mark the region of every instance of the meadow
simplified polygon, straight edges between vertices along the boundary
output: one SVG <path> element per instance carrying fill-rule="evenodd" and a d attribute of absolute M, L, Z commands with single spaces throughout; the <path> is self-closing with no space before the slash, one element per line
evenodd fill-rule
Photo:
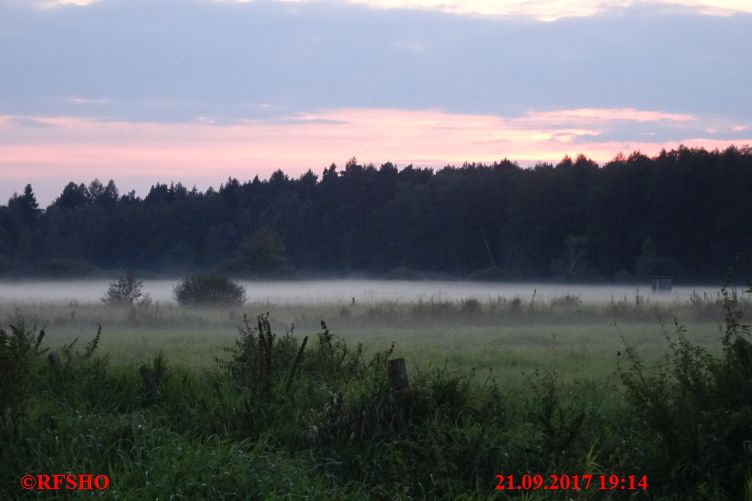
<path fill-rule="evenodd" d="M 26 473 L 75 472 L 107 473 L 112 483 L 103 496 L 122 499 L 257 499 L 448 498 L 598 499 L 625 496 L 621 490 L 542 491 L 496 491 L 496 475 L 647 475 L 648 489 L 627 493 L 665 499 L 738 499 L 751 494 L 749 392 L 752 363 L 744 321 L 752 312 L 748 294 L 694 295 L 683 302 L 655 302 L 638 295 L 595 305 L 571 294 L 540 301 L 530 297 L 325 304 L 248 303 L 240 307 L 186 307 L 149 301 L 130 307 L 56 302 L 0 304 L 0 318 L 4 319 L 2 405 L 2 498 L 20 497 L 19 478 Z M 409 387 L 393 388 L 387 376 L 387 360 L 405 358 Z"/>

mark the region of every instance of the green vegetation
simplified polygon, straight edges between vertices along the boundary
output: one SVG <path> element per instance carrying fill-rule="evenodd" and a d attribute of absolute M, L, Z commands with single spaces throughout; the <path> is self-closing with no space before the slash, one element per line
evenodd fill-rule
<path fill-rule="evenodd" d="M 17 497 L 19 476 L 28 472 L 83 471 L 110 475 L 109 495 L 132 499 L 165 497 L 213 499 L 297 496 L 316 499 L 433 497 L 483 499 L 494 496 L 495 474 L 542 473 L 647 475 L 650 494 L 657 498 L 736 499 L 744 496 L 750 473 L 752 350 L 741 315 L 752 313 L 751 301 L 727 294 L 715 299 L 694 297 L 690 304 L 659 307 L 637 300 L 595 307 L 568 295 L 546 304 L 517 299 L 370 305 L 326 306 L 267 306 L 270 312 L 249 320 L 239 307 L 183 307 L 153 304 L 113 307 L 90 305 L 39 305 L 18 313 L 0 306 L 9 319 L 0 336 L 1 392 L 4 419 L 0 433 L 0 498 Z M 387 378 L 386 362 L 398 356 L 408 360 L 409 387 L 394 389 Z M 79 352 L 76 339 L 98 322 L 104 326 Z M 662 333 L 657 318 L 671 319 L 675 314 L 690 320 Z M 571 495 L 579 499 L 603 499 L 607 494 L 595 490 Z M 561 499 L 561 495 L 537 491 L 527 499 Z M 154 388 L 144 384 L 138 368 L 153 376 Z M 259 311 L 260 304 L 242 308 Z"/>
<path fill-rule="evenodd" d="M 125 277 L 121 277 L 116 281 L 110 283 L 109 287 L 102 299 L 102 302 L 113 305 L 126 305 L 131 306 L 142 297 L 143 282 L 136 279 L 134 274 L 129 272 Z"/>
<path fill-rule="evenodd" d="M 244 288 L 235 282 L 225 277 L 218 275 L 194 275 L 184 279 L 174 287 L 174 299 L 181 305 L 185 306 L 208 305 L 242 305 L 245 301 L 245 292 Z"/>
<path fill-rule="evenodd" d="M 674 337 L 666 335 L 670 351 L 654 370 L 648 370 L 630 345 L 626 350 L 627 363 L 618 369 L 626 390 L 626 395 L 644 426 L 636 434 L 642 455 L 649 458 L 654 483 L 690 487 L 693 497 L 711 498 L 752 496 L 749 480 L 752 475 L 752 342 L 752 332 L 749 326 L 740 323 L 742 315 L 736 308 L 736 300 L 724 290 L 725 325 L 720 340 L 722 351 L 718 356 L 688 341 L 685 327 L 676 322 Z"/>

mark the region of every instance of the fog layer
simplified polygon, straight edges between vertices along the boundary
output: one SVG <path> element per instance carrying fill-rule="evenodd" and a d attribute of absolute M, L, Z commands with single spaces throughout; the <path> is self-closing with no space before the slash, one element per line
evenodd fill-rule
<path fill-rule="evenodd" d="M 704 286 L 687 286 L 675 287 L 669 292 L 653 292 L 648 285 L 588 285 L 529 283 L 524 284 L 439 281 L 332 280 L 312 280 L 308 281 L 239 281 L 246 289 L 248 301 L 252 303 L 293 304 L 303 304 L 362 303 L 437 301 L 451 301 L 470 298 L 485 300 L 501 297 L 510 298 L 518 297 L 529 301 L 533 300 L 546 302 L 565 295 L 573 295 L 588 303 L 603 303 L 626 300 L 633 301 L 637 295 L 648 301 L 663 303 L 687 302 L 694 291 L 700 295 L 706 294 L 713 297 L 718 294 L 719 288 Z M 0 282 L 0 303 L 65 303 L 73 301 L 80 303 L 98 303 L 108 287 L 108 280 L 74 280 L 70 281 L 24 281 Z M 174 302 L 172 292 L 177 280 L 144 280 L 144 290 L 153 300 L 161 302 Z"/>

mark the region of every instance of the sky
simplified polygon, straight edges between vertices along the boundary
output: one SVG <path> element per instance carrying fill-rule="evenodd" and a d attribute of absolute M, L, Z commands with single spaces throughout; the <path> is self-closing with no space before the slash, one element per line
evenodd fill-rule
<path fill-rule="evenodd" d="M 31 182 L 42 205 L 49 204 L 69 181 L 115 180 L 121 191 L 144 195 L 153 183 L 174 181 L 204 189 L 233 177 L 243 181 L 281 169 L 295 177 L 311 168 L 317 174 L 333 162 L 342 167 L 351 156 L 364 163 L 438 167 L 470 161 L 490 162 L 507 158 L 527 166 L 582 153 L 600 162 L 638 150 L 649 155 L 680 145 L 715 148 L 752 143 L 752 0 L 303 0 L 0 0 L 0 204 Z"/>

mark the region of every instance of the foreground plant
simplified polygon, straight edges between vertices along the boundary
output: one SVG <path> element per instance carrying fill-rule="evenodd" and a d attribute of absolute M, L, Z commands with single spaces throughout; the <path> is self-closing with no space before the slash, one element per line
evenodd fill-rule
<path fill-rule="evenodd" d="M 33 376 L 32 372 L 34 358 L 45 353 L 48 349 L 40 347 L 46 334 L 44 330 L 37 331 L 36 327 L 31 327 L 27 325 L 23 317 L 17 313 L 8 325 L 8 331 L 0 327 L 0 394 L 0 436 L 7 436 L 15 434 L 19 423 L 25 412 Z"/>
<path fill-rule="evenodd" d="M 738 299 L 724 288 L 722 294 L 726 322 L 721 334 L 721 353 L 717 355 L 690 342 L 682 325 L 675 323 L 675 338 L 668 335 L 669 353 L 652 371 L 644 366 L 633 347 L 626 347 L 626 363 L 619 365 L 619 373 L 626 388 L 626 395 L 646 427 L 644 432 L 658 439 L 646 442 L 651 446 L 651 471 L 654 483 L 677 486 L 695 495 L 711 497 L 715 495 L 734 497 L 742 495 L 752 470 L 752 348 L 750 326 L 741 323 L 741 313 L 737 311 Z"/>

